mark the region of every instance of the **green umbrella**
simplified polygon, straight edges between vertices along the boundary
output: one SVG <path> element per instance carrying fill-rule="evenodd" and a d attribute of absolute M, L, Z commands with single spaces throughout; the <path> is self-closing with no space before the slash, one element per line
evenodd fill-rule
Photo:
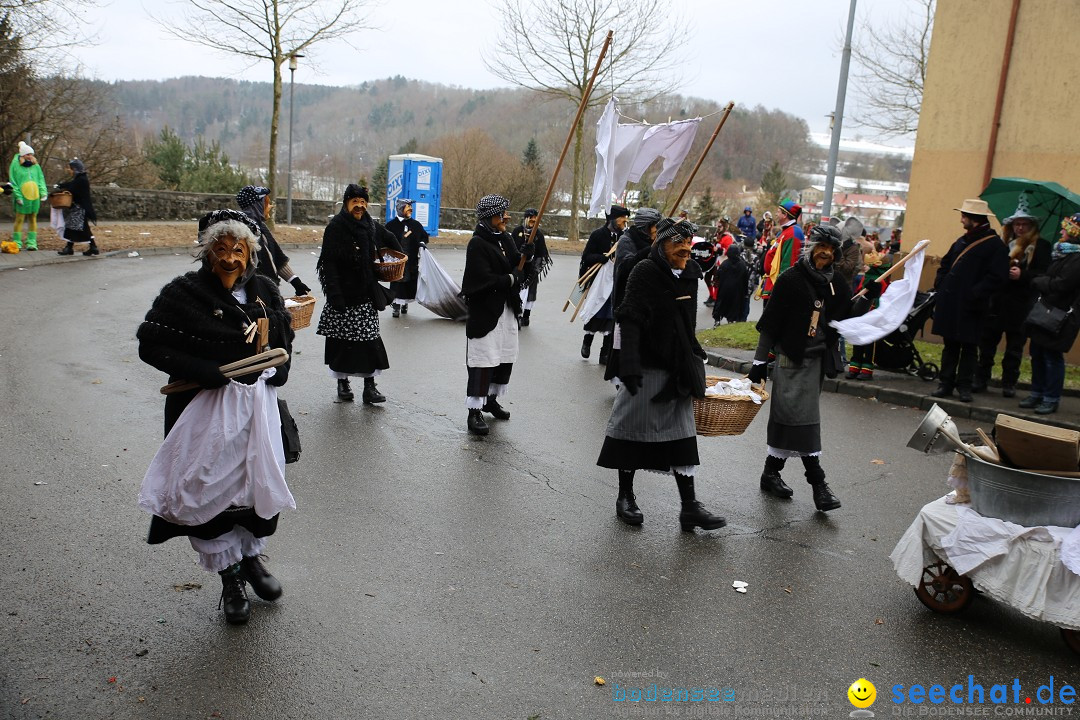
<path fill-rule="evenodd" d="M 1059 237 L 1061 220 L 1065 217 L 1080 212 L 1080 196 L 1056 182 L 1031 180 L 1023 178 L 992 178 L 980 196 L 987 203 L 1000 222 L 1015 213 L 1022 198 L 1026 201 L 1029 213 L 1039 218 L 1038 223 L 1040 236 L 1052 243 Z"/>

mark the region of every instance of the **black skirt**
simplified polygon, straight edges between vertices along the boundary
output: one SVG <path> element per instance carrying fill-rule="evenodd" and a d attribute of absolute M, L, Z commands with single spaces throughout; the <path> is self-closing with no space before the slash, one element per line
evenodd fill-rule
<path fill-rule="evenodd" d="M 274 534 L 277 526 L 279 514 L 265 520 L 257 515 L 253 507 L 234 507 L 226 510 L 205 523 L 192 526 L 175 524 L 155 515 L 152 519 L 147 540 L 150 545 L 162 543 L 174 537 L 187 536 L 208 540 L 216 538 L 229 532 L 236 526 L 244 527 L 256 537 L 266 537 Z"/>
<path fill-rule="evenodd" d="M 325 344 L 324 362 L 332 371 L 349 374 L 369 374 L 377 370 L 385 370 L 390 367 L 384 344 L 381 339 L 352 341 L 326 337 Z"/>
<path fill-rule="evenodd" d="M 654 470 L 666 473 L 673 467 L 695 466 L 700 465 L 696 437 L 691 437 L 668 441 L 656 442 L 646 442 L 614 439 L 608 436 L 604 441 L 597 463 L 598 466 L 618 470 Z"/>

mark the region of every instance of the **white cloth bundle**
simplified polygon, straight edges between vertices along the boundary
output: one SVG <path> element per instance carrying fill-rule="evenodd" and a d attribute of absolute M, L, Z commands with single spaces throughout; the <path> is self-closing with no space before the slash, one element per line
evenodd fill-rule
<path fill-rule="evenodd" d="M 265 383 L 277 371 L 270 367 L 252 386 L 232 381 L 222 388 L 201 390 L 185 408 L 154 457 L 143 479 L 138 502 L 141 509 L 181 525 L 201 525 L 232 506 L 253 507 L 260 518 L 270 519 L 286 508 L 295 509 L 295 501 L 285 481 L 284 458 L 276 388 Z"/>
<path fill-rule="evenodd" d="M 739 396 L 749 398 L 756 404 L 761 404 L 762 400 L 760 395 L 752 389 L 752 384 L 748 378 L 741 378 L 739 379 L 722 379 L 715 384 L 706 388 L 705 393 L 706 397 Z"/>
<path fill-rule="evenodd" d="M 883 338 L 899 328 L 911 311 L 922 273 L 925 252 L 912 250 L 913 256 L 905 263 L 903 279 L 891 282 L 880 298 L 878 307 L 861 316 L 839 321 L 833 321 L 829 324 L 839 331 L 844 338 L 853 345 L 867 345 Z"/>
<path fill-rule="evenodd" d="M 582 322 L 586 323 L 599 312 L 610 297 L 613 291 L 614 269 L 614 261 L 609 261 L 604 263 L 593 279 L 579 313 Z"/>
<path fill-rule="evenodd" d="M 432 252 L 425 248 L 421 248 L 419 262 L 419 273 L 416 296 L 417 302 L 440 317 L 456 320 L 464 318 L 469 312 L 464 300 L 460 297 L 461 288 L 442 267 L 436 260 Z"/>

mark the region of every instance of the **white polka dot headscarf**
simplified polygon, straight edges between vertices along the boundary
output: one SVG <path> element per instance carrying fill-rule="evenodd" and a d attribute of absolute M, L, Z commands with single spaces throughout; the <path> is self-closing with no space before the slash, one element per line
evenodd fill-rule
<path fill-rule="evenodd" d="M 256 206 L 260 204 L 265 196 L 270 194 L 269 188 L 258 186 L 249 185 L 244 187 L 237 193 L 236 198 L 237 205 L 242 209 Z"/>
<path fill-rule="evenodd" d="M 499 195 L 494 194 L 485 196 L 481 198 L 476 207 L 476 212 L 478 220 L 482 220 L 503 214 L 509 207 L 509 200 Z"/>

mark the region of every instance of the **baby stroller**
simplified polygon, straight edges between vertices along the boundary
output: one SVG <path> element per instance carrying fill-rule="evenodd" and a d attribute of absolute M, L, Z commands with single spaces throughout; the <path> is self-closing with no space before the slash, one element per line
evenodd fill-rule
<path fill-rule="evenodd" d="M 939 374 L 938 365 L 924 362 L 914 343 L 915 336 L 923 330 L 925 324 L 933 315 L 936 293 L 932 291 L 917 293 L 910 313 L 896 330 L 874 344 L 874 362 L 878 368 L 896 372 L 906 372 L 927 381 L 936 380 Z"/>

